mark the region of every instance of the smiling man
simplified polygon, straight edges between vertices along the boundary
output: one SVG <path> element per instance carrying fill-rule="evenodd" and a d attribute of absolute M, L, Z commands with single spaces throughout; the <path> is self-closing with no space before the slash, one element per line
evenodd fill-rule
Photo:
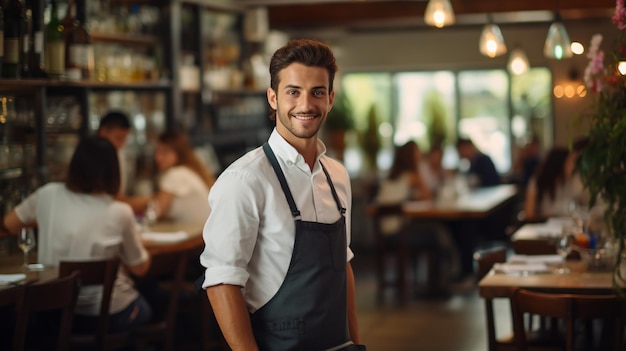
<path fill-rule="evenodd" d="M 209 204 L 212 210 L 204 229 L 205 248 L 199 260 L 206 269 L 202 286 L 206 291 L 221 329 L 231 349 L 248 351 L 261 350 L 364 350 L 359 341 L 354 294 L 354 278 L 349 260 L 354 256 L 349 248 L 350 236 L 351 190 L 348 173 L 341 164 L 325 155 L 326 148 L 317 136 L 334 102 L 333 81 L 337 68 L 333 53 L 327 45 L 313 40 L 293 40 L 275 52 L 270 63 L 271 82 L 267 92 L 268 101 L 274 112 L 271 117 L 277 124 L 267 143 L 243 156 L 228 167 L 219 177 L 209 195 Z"/>

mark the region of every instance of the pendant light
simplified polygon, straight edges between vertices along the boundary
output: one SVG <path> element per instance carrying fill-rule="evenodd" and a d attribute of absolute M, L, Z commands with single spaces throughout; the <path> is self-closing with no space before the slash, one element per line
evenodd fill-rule
<path fill-rule="evenodd" d="M 429 0 L 425 11 L 424 18 L 426 24 L 440 28 L 446 25 L 451 25 L 455 23 L 455 18 L 452 6 L 449 0 Z"/>
<path fill-rule="evenodd" d="M 493 22 L 491 15 L 488 15 L 488 22 L 483 28 L 480 38 L 479 45 L 479 49 L 482 54 L 488 57 L 493 58 L 505 54 L 507 50 L 502 33 L 498 25 Z"/>
<path fill-rule="evenodd" d="M 527 72 L 530 66 L 527 56 L 521 48 L 517 47 L 511 52 L 507 66 L 510 73 L 514 75 L 521 75 Z"/>
<path fill-rule="evenodd" d="M 544 46 L 544 57 L 560 60 L 566 58 L 570 58 L 574 55 L 571 50 L 571 43 L 566 29 L 558 12 L 557 12 L 554 20 L 549 29 Z"/>

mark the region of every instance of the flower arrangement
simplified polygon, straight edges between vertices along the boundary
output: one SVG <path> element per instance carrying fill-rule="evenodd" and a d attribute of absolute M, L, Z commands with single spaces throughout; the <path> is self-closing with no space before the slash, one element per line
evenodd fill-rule
<path fill-rule="evenodd" d="M 619 62 L 626 60 L 626 42 L 624 33 L 626 28 L 626 10 L 623 0 L 617 0 L 613 21 L 619 31 L 614 49 L 605 53 L 601 48 L 602 36 L 597 34 L 592 37 L 588 54 L 589 62 L 585 70 L 584 79 L 586 87 L 594 99 L 592 109 L 587 115 L 590 120 L 590 129 L 588 133 L 588 143 L 580 158 L 580 172 L 583 182 L 590 192 L 593 206 L 599 197 L 606 205 L 605 219 L 611 235 L 617 239 L 618 253 L 616 260 L 613 280 L 615 288 L 621 292 L 626 280 L 626 271 L 623 267 L 626 263 L 624 240 L 626 229 L 626 78 L 618 70 Z"/>

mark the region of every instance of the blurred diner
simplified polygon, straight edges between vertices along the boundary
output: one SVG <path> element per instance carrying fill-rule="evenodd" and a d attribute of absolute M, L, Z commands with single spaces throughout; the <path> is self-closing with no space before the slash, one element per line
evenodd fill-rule
<path fill-rule="evenodd" d="M 485 187 L 499 185 L 501 182 L 500 176 L 491 158 L 487 155 L 478 149 L 471 139 L 459 138 L 456 145 L 460 160 L 461 159 L 465 159 L 469 160 L 468 181 L 470 187 Z"/>
<path fill-rule="evenodd" d="M 215 180 L 214 175 L 195 153 L 186 135 L 179 131 L 170 130 L 162 133 L 158 138 L 156 144 L 155 161 L 159 171 L 158 189 L 155 195 L 132 197 L 123 200 L 129 203 L 137 213 L 143 213 L 148 216 L 153 215 L 160 219 L 165 219 L 182 222 L 203 223 L 207 218 L 210 211 L 208 204 L 208 193 Z"/>
<path fill-rule="evenodd" d="M 113 292 L 110 309 L 110 331 L 131 330 L 151 320 L 152 311 L 145 299 L 139 294 L 127 272 L 140 277 L 149 270 L 150 257 L 141 240 L 131 206 L 113 199 L 119 191 L 120 182 L 119 167 L 116 149 L 110 141 L 102 137 L 94 136 L 83 139 L 78 145 L 72 157 L 65 182 L 53 182 L 40 187 L 4 217 L 4 226 L 10 234 L 17 234 L 22 227 L 36 226 L 38 231 L 38 262 L 46 266 L 58 266 L 61 260 L 85 260 L 99 258 L 119 257 L 125 268 L 119 271 Z M 101 295 L 97 287 L 81 287 L 76 309 L 74 328 L 84 332 L 96 330 Z"/>

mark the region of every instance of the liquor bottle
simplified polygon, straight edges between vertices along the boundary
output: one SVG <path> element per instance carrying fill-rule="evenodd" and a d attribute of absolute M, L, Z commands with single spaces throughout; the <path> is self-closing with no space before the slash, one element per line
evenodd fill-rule
<path fill-rule="evenodd" d="M 31 4 L 31 11 L 32 15 L 31 20 L 31 38 L 28 59 L 28 64 L 32 78 L 47 78 L 48 76 L 43 66 L 44 45 L 43 18 L 44 0 L 28 0 Z"/>
<path fill-rule="evenodd" d="M 51 0 L 50 9 L 50 19 L 45 29 L 45 48 L 44 53 L 45 57 L 44 66 L 47 72 L 50 77 L 59 78 L 63 76 L 65 72 L 65 59 L 66 51 L 64 33 L 63 35 L 64 28 L 60 23 L 58 16 L 57 0 Z"/>
<path fill-rule="evenodd" d="M 2 77 L 2 70 L 4 54 L 4 13 L 2 5 L 2 3 L 0 3 L 0 77 Z"/>
<path fill-rule="evenodd" d="M 21 65 L 20 78 L 31 78 L 31 71 L 29 66 L 30 60 L 30 56 L 31 52 L 30 50 L 32 38 L 32 1 L 28 0 L 24 0 L 24 14 L 22 23 L 21 38 L 20 37 L 21 45 L 21 58 L 20 56 Z"/>
<path fill-rule="evenodd" d="M 21 55 L 22 51 L 21 46 L 21 40 L 24 12 L 23 6 L 20 0 L 8 0 L 5 2 L 4 13 L 4 56 L 2 72 L 2 77 L 4 78 L 19 79 L 21 71 Z"/>
<path fill-rule="evenodd" d="M 75 14 L 72 26 L 66 33 L 66 44 L 67 48 L 66 67 L 66 76 L 71 79 L 80 79 L 87 80 L 93 78 L 94 72 L 94 53 L 90 35 L 85 28 L 85 17 L 86 13 L 84 0 L 75 0 Z"/>

